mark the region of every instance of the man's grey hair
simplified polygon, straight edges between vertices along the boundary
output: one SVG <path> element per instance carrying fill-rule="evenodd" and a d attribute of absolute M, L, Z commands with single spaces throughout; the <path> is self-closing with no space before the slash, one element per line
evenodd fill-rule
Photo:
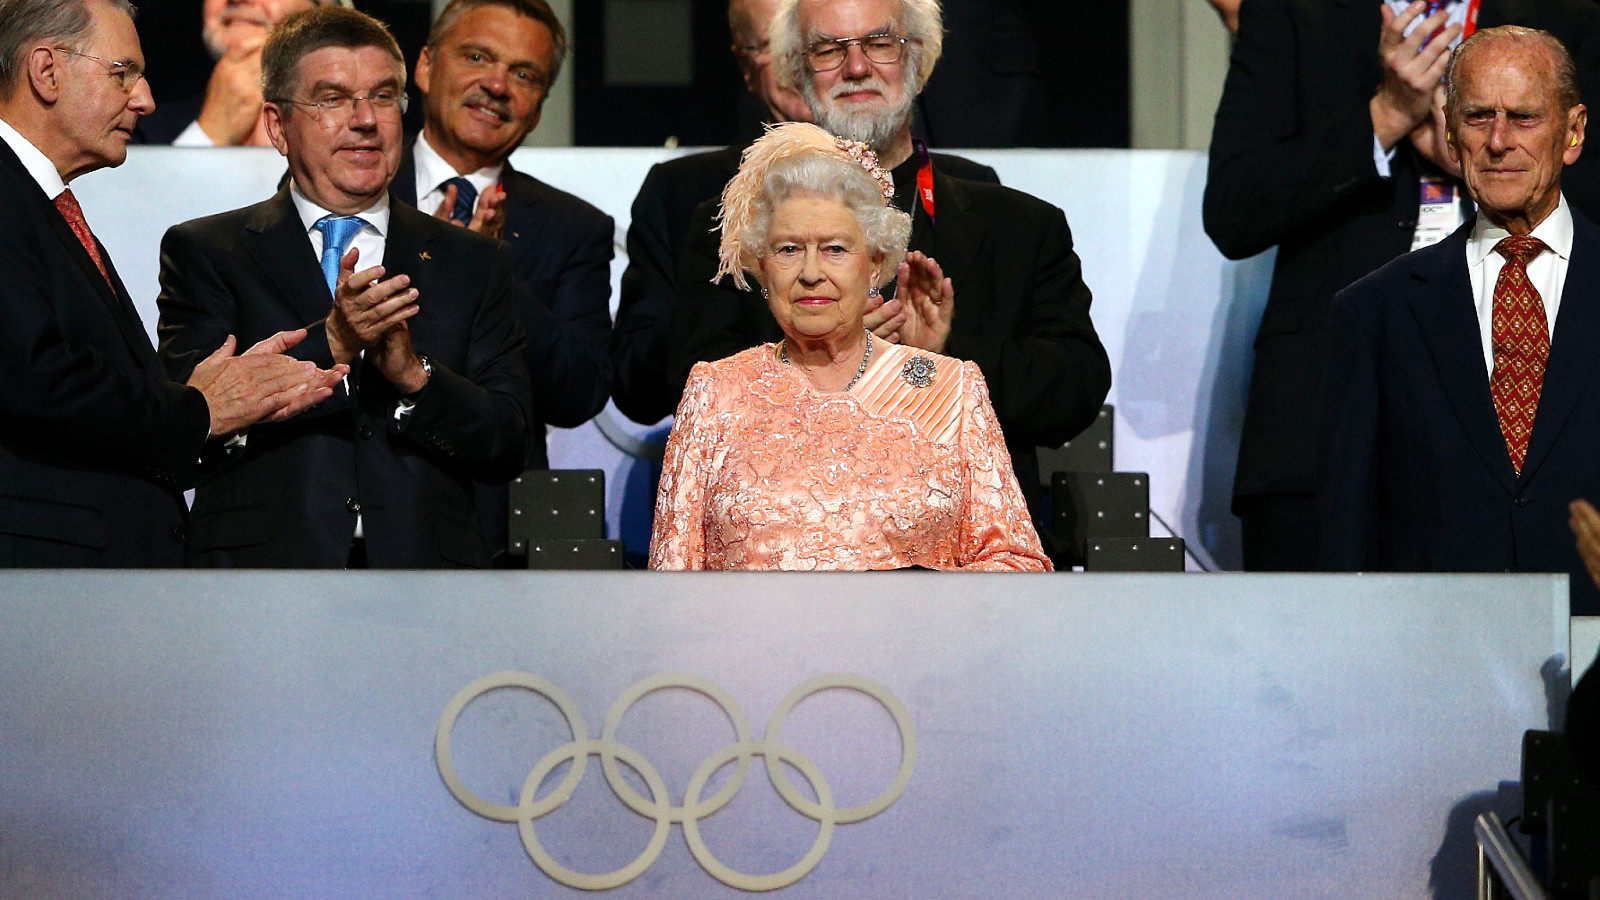
<path fill-rule="evenodd" d="M 899 0 L 899 11 L 890 24 L 907 41 L 904 60 L 909 93 L 917 95 L 929 79 L 942 53 L 943 27 L 940 0 Z M 803 28 L 800 18 L 800 0 L 785 0 L 775 16 L 768 36 L 778 79 L 783 86 L 805 89 L 811 85 L 814 77 L 805 59 L 805 49 L 820 37 L 812 30 Z M 860 35 L 834 35 L 833 37 L 860 37 Z"/>
<path fill-rule="evenodd" d="M 550 33 L 553 46 L 551 69 L 546 75 L 546 90 L 556 80 L 568 52 L 569 42 L 562 22 L 545 0 L 453 0 L 444 9 L 432 26 L 425 42 L 431 53 L 437 53 L 441 44 L 454 28 L 461 17 L 473 10 L 490 7 L 501 8 L 544 25 Z"/>
<path fill-rule="evenodd" d="M 351 9 L 331 5 L 316 7 L 290 15 L 276 25 L 270 33 L 263 48 L 261 61 L 263 96 L 267 102 L 282 104 L 282 113 L 287 116 L 294 107 L 289 102 L 297 85 L 299 63 L 307 56 L 321 49 L 332 47 L 355 49 L 371 47 L 384 51 L 394 60 L 399 70 L 399 79 L 403 89 L 406 75 L 403 53 L 385 23 L 364 13 Z"/>
<path fill-rule="evenodd" d="M 899 265 L 905 256 L 911 229 L 910 215 L 884 203 L 880 185 L 858 163 L 837 153 L 815 152 L 792 155 L 774 163 L 766 175 L 749 224 L 740 236 L 744 260 L 757 259 L 766 254 L 773 213 L 784 201 L 797 196 L 817 197 L 839 201 L 848 208 L 862 228 L 870 255 L 883 258 L 877 284 L 881 286 L 894 279 Z"/>
<path fill-rule="evenodd" d="M 40 43 L 49 43 L 53 45 L 80 46 L 92 29 L 93 21 L 87 0 L 0 0 L 0 98 L 10 98 L 23 79 L 28 51 Z M 112 7 L 134 18 L 137 9 L 127 0 L 101 0 Z"/>
<path fill-rule="evenodd" d="M 1561 111 L 1570 110 L 1582 101 L 1575 64 L 1570 53 L 1560 40 L 1547 31 L 1519 26 L 1507 25 L 1477 31 L 1461 43 L 1453 52 L 1446 73 L 1446 117 L 1452 134 L 1460 120 L 1461 100 L 1458 81 L 1461 67 L 1468 56 L 1480 50 L 1480 46 L 1504 41 L 1528 44 L 1542 49 L 1549 53 L 1554 62 L 1554 89 Z"/>

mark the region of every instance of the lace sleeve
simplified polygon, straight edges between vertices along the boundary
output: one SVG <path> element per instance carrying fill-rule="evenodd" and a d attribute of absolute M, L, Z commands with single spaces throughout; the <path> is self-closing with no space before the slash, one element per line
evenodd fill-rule
<path fill-rule="evenodd" d="M 649 559 L 650 570 L 699 570 L 705 567 L 705 518 L 713 445 L 716 440 L 713 406 L 714 385 L 709 365 L 702 363 L 694 366 L 677 410 L 666 448 L 656 502 Z"/>
<path fill-rule="evenodd" d="M 959 444 L 962 459 L 965 495 L 961 520 L 957 563 L 959 568 L 977 570 L 1053 571 L 1052 564 L 1044 554 L 1017 479 L 981 372 L 973 362 L 961 363 L 963 379 Z"/>

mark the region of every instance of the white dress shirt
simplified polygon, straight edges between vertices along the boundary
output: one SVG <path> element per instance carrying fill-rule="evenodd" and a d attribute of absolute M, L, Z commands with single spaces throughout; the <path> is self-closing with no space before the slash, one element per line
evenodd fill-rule
<path fill-rule="evenodd" d="M 455 177 L 464 177 L 478 192 L 479 200 L 487 188 L 498 183 L 504 168 L 503 163 L 483 168 L 462 176 L 431 147 L 425 132 L 418 137 L 413 149 L 416 193 L 418 200 L 417 209 L 432 216 L 444 199 L 443 182 Z"/>
<path fill-rule="evenodd" d="M 365 223 L 354 237 L 351 244 L 358 252 L 355 272 L 382 264 L 390 218 L 389 196 L 385 191 L 376 203 L 355 215 L 363 219 Z M 320 261 L 323 248 L 323 233 L 314 226 L 325 217 L 338 215 L 320 206 L 308 198 L 296 184 L 291 183 L 291 198 L 304 225 L 316 257 Z M 359 538 L 364 536 L 362 517 L 358 515 L 353 536 Z M 349 391 L 348 375 L 344 384 Z"/>
<path fill-rule="evenodd" d="M 1527 263 L 1529 281 L 1543 299 L 1547 328 L 1552 338 L 1573 244 L 1573 222 L 1571 212 L 1562 194 L 1555 210 L 1532 230 L 1531 234 L 1549 247 Z M 1466 258 L 1476 310 L 1485 363 L 1489 374 L 1493 373 L 1492 324 L 1494 287 L 1506 259 L 1492 248 L 1510 232 L 1491 224 L 1480 212 L 1466 246 Z"/>
<path fill-rule="evenodd" d="M 47 156 L 6 122 L 0 118 L 0 137 L 18 157 L 26 170 L 34 179 L 47 196 L 53 201 L 66 190 L 66 185 L 55 166 Z"/>

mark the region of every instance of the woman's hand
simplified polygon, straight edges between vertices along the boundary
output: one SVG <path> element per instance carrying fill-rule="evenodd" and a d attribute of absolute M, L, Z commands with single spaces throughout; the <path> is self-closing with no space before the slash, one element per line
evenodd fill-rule
<path fill-rule="evenodd" d="M 942 354 L 949 338 L 954 306 L 954 290 L 952 280 L 944 275 L 938 263 L 920 251 L 912 251 L 900 265 L 896 280 L 896 297 L 903 305 L 905 320 L 898 329 L 900 343 Z"/>
<path fill-rule="evenodd" d="M 1572 502 L 1568 507 L 1571 515 L 1569 524 L 1577 539 L 1577 547 L 1591 578 L 1600 586 L 1600 515 L 1588 501 L 1579 499 Z"/>

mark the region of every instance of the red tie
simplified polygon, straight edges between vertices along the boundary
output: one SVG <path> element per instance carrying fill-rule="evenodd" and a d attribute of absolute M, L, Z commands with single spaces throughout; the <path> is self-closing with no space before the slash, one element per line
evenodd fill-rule
<path fill-rule="evenodd" d="M 109 285 L 111 280 L 101 254 L 80 206 L 70 189 L 65 189 L 54 201 L 56 207 L 74 233 Z"/>
<path fill-rule="evenodd" d="M 1544 243 L 1530 236 L 1520 235 L 1502 239 L 1493 249 L 1508 260 L 1500 271 L 1493 293 L 1491 335 L 1494 363 L 1490 386 L 1499 423 L 1514 469 L 1519 477 L 1524 463 L 1540 397 L 1550 346 L 1544 302 L 1528 277 L 1526 263 L 1548 248 Z"/>

